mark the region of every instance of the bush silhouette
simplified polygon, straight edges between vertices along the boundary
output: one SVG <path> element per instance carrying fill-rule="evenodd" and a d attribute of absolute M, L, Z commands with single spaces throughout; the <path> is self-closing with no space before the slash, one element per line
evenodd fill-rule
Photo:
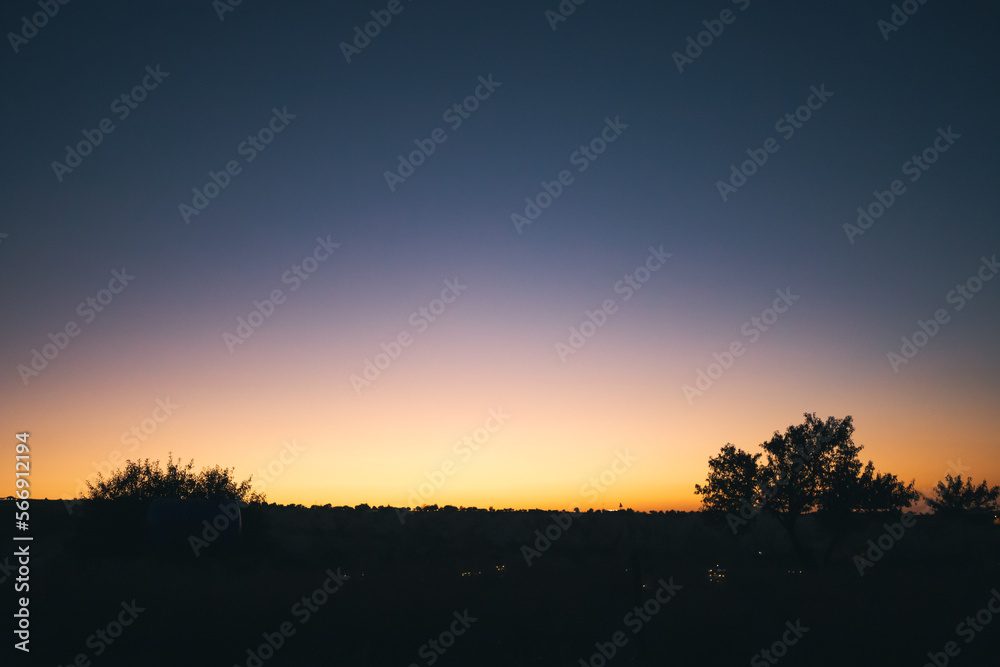
<path fill-rule="evenodd" d="M 94 484 L 88 480 L 86 498 L 90 500 L 127 500 L 148 501 L 158 498 L 199 499 L 228 499 L 251 505 L 261 505 L 266 502 L 264 494 L 252 490 L 251 485 L 252 476 L 241 482 L 236 481 L 233 468 L 226 469 L 218 466 L 204 468 L 197 474 L 193 473 L 193 459 L 185 465 L 173 460 L 170 453 L 165 470 L 161 469 L 159 461 L 150 462 L 148 458 L 141 462 L 126 460 L 124 468 L 114 471 L 106 480 L 100 472 Z"/>
<path fill-rule="evenodd" d="M 187 500 L 226 500 L 235 501 L 250 510 L 255 519 L 266 502 L 264 494 L 251 490 L 251 478 L 237 482 L 232 468 L 206 467 L 195 474 L 193 459 L 186 464 L 173 460 L 171 453 L 164 469 L 158 461 L 126 461 L 123 467 L 114 471 L 106 478 L 99 473 L 95 482 L 88 481 L 85 499 L 89 501 L 82 530 L 81 546 L 87 553 L 103 549 L 119 555 L 139 554 L 145 549 L 145 532 L 143 528 L 148 510 L 153 501 L 160 498 Z M 251 525 L 259 524 L 259 520 L 252 520 Z"/>

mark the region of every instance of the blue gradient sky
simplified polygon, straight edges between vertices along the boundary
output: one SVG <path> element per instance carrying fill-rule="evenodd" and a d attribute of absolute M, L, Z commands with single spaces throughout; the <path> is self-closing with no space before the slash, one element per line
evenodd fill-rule
<path fill-rule="evenodd" d="M 924 6 L 885 41 L 875 22 L 889 18 L 890 5 L 855 2 L 810 6 L 594 1 L 552 30 L 543 13 L 557 3 L 410 3 L 348 64 L 339 46 L 384 3 L 242 4 L 220 21 L 209 2 L 114 6 L 65 5 L 27 44 L 0 57 L 4 76 L 2 294 L 7 316 L 0 359 L 4 431 L 33 433 L 36 496 L 68 497 L 112 455 L 195 458 L 195 463 L 233 465 L 242 477 L 268 465 L 292 438 L 306 449 L 265 490 L 277 502 L 409 505 L 408 492 L 453 457 L 452 443 L 482 426 L 492 408 L 509 412 L 508 422 L 426 502 L 489 506 L 586 506 L 579 488 L 629 447 L 638 460 L 600 501 L 643 509 L 691 509 L 709 457 L 728 441 L 749 449 L 808 413 L 854 417 L 866 458 L 927 490 L 959 458 L 975 478 L 997 479 L 999 281 L 990 282 L 957 313 L 946 295 L 1000 250 L 997 187 L 997 52 L 989 31 L 998 10 L 986 2 Z M 221 337 L 276 287 L 288 298 L 246 342 L 230 353 Z M 895 373 L 886 356 L 941 307 L 952 316 L 925 348 Z M 187 225 L 177 206 L 234 158 L 243 171 Z M 50 164 L 107 116 L 117 128 L 59 183 Z M 578 352 L 562 362 L 554 347 L 609 297 L 620 307 Z M 907 189 L 875 225 L 850 243 L 843 227 L 897 178 Z M 715 184 L 772 136 L 781 148 L 725 202 Z M 449 138 L 392 192 L 383 174 L 440 126 Z M 520 235 L 510 218 L 565 168 L 575 179 Z M 349 379 L 404 330 L 414 341 L 370 386 L 356 393 Z M 680 74 L 671 56 L 726 8 L 736 19 Z M 85 324 L 75 309 L 123 267 L 137 277 L 94 321 Z M 27 384 L 17 369 L 72 319 L 82 332 Z M 704 394 L 688 401 L 682 389 L 736 340 L 747 349 Z M 237 145 L 266 125 L 276 107 L 296 116 L 251 164 L 238 155 Z M 629 126 L 582 174 L 570 162 L 570 154 L 599 135 L 608 117 Z M 109 104 L 157 65 L 170 74 L 122 121 Z M 627 303 L 613 287 L 660 246 L 673 255 Z M 801 298 L 753 343 L 740 329 L 787 287 Z M 295 292 L 281 276 L 313 251 L 318 236 L 342 245 Z M 960 138 L 914 183 L 900 169 L 949 126 Z M 455 131 L 441 117 L 489 75 L 502 85 Z M 421 334 L 408 319 L 456 277 L 467 289 Z M 774 126 L 822 84 L 833 95 L 786 141 Z M 181 406 L 132 452 L 120 440 L 167 396 Z M 19 1 L 1 13 L 5 33 L 38 7 Z"/>

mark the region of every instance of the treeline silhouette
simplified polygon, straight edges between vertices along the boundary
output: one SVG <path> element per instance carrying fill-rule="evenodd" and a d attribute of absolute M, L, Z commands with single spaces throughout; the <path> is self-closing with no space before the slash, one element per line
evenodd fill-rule
<path fill-rule="evenodd" d="M 903 512 L 921 498 L 913 486 L 860 460 L 851 418 L 821 420 L 807 413 L 804 422 L 775 433 L 755 455 L 728 444 L 709 461 L 708 479 L 696 487 L 704 511 L 680 512 L 502 510 L 430 505 L 419 508 L 275 505 L 219 465 L 194 473 L 193 464 L 132 462 L 91 486 L 89 496 L 67 513 L 62 502 L 32 501 L 33 521 L 45 550 L 33 575 L 47 584 L 31 600 L 39 632 L 39 652 L 55 664 L 70 664 L 90 631 L 106 622 L 120 601 L 134 599 L 148 610 L 100 659 L 101 665 L 249 664 L 246 651 L 290 617 L 290 608 L 337 570 L 346 576 L 344 587 L 262 666 L 428 664 L 417 652 L 463 610 L 480 620 L 441 659 L 440 665 L 580 665 L 618 631 L 630 632 L 622 619 L 668 580 L 683 587 L 614 657 L 614 664 L 743 664 L 779 637 L 785 622 L 799 619 L 811 629 L 783 660 L 782 665 L 921 664 L 953 634 L 956 620 L 979 611 L 1000 573 L 1000 527 L 994 523 L 1000 488 L 948 476 L 926 501 L 934 512 L 905 523 Z M 141 540 L 144 515 L 138 509 L 160 498 L 240 501 L 244 532 L 234 549 L 209 540 L 184 554 L 158 552 Z M 961 657 L 971 665 L 995 655 L 998 642 L 985 633 Z"/>

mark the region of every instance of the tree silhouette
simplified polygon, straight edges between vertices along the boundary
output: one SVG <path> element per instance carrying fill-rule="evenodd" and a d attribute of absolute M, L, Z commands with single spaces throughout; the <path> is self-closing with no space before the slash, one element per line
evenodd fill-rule
<path fill-rule="evenodd" d="M 908 486 L 889 473 L 876 473 L 871 461 L 863 468 L 858 456 L 863 447 L 853 443 L 853 417 L 818 419 L 815 414 L 805 413 L 803 424 L 789 426 L 783 435 L 776 431 L 770 440 L 760 445 L 766 455 L 766 464 L 757 463 L 762 454 L 752 455 L 729 444 L 721 449 L 719 456 L 709 459 L 709 474 L 705 485 L 695 485 L 695 493 L 702 496 L 703 510 L 726 512 L 732 530 L 763 511 L 771 512 L 788 532 L 801 556 L 795 529 L 798 518 L 805 512 L 821 512 L 828 524 L 841 527 L 850 521 L 852 512 L 897 511 L 909 506 L 920 497 L 913 481 Z"/>
<path fill-rule="evenodd" d="M 973 510 L 987 510 L 994 511 L 1000 508 L 998 501 L 1000 497 L 1000 486 L 989 487 L 985 480 L 977 487 L 969 476 L 964 483 L 961 474 L 953 478 L 951 474 L 947 474 L 945 481 L 939 481 L 934 490 L 936 498 L 927 498 L 927 504 L 937 513 L 946 513 L 961 512 Z"/>
<path fill-rule="evenodd" d="M 241 482 L 236 481 L 233 468 L 226 469 L 218 466 L 204 468 L 197 474 L 193 472 L 193 459 L 185 465 L 173 460 L 170 453 L 165 470 L 161 469 L 159 461 L 126 461 L 124 467 L 113 472 L 105 479 L 101 473 L 93 484 L 88 479 L 86 498 L 92 500 L 151 500 L 157 498 L 202 499 L 225 499 L 241 501 L 246 504 L 257 505 L 266 503 L 264 494 L 251 489 L 252 476 Z"/>
<path fill-rule="evenodd" d="M 733 445 L 728 444 L 722 448 L 718 457 L 709 459 L 709 477 L 705 486 L 695 485 L 695 493 L 703 495 L 702 503 L 705 510 L 719 512 L 738 512 L 744 500 L 756 498 L 761 470 L 757 463 L 762 454 L 751 455 L 738 449 Z"/>

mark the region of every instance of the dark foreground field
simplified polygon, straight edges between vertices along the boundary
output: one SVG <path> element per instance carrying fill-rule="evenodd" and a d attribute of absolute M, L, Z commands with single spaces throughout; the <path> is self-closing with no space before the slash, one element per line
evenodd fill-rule
<path fill-rule="evenodd" d="M 244 511 L 243 539 L 235 547 L 213 542 L 198 556 L 152 554 L 127 518 L 119 526 L 81 505 L 70 516 L 60 501 L 33 501 L 30 585 L 31 654 L 13 650 L 11 614 L 3 664 L 55 665 L 386 666 L 771 665 L 845 666 L 934 664 L 973 667 L 1000 665 L 1000 621 L 987 606 L 1000 610 L 1000 529 L 985 517 L 963 521 L 923 515 L 892 537 L 884 526 L 900 517 L 860 518 L 831 544 L 832 532 L 806 516 L 799 533 L 806 550 L 796 553 L 783 530 L 767 517 L 756 518 L 734 535 L 725 522 L 690 513 L 640 514 L 625 512 L 563 515 L 564 530 L 548 512 L 441 511 L 410 514 L 403 523 L 395 511 L 268 506 Z M 6 608 L 14 609 L 16 566 L 10 541 L 0 553 L 0 575 Z M 881 537 L 888 549 L 859 573 L 858 556 Z M 13 503 L 0 502 L 0 515 L 13 517 Z M 528 566 L 521 545 L 538 549 Z M 536 531 L 555 536 L 548 548 Z"/>

